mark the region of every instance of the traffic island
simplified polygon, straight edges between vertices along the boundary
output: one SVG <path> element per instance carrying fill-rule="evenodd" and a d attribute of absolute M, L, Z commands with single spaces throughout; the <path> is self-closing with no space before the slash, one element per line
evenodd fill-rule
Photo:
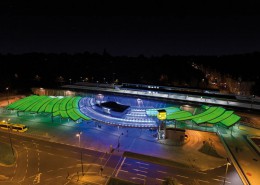
<path fill-rule="evenodd" d="M 79 173 L 74 173 L 68 176 L 67 179 L 68 179 L 72 182 L 76 183 L 77 184 L 105 184 L 107 181 L 109 177 L 105 175 L 103 175 L 97 172 L 85 172 L 83 176 L 82 173 L 78 172 Z"/>

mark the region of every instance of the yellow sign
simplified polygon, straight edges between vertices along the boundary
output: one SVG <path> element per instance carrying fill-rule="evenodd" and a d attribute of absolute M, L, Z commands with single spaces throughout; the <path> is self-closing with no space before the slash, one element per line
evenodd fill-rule
<path fill-rule="evenodd" d="M 167 115 L 167 112 L 163 109 L 159 110 L 158 111 L 157 118 L 160 120 L 165 120 Z"/>

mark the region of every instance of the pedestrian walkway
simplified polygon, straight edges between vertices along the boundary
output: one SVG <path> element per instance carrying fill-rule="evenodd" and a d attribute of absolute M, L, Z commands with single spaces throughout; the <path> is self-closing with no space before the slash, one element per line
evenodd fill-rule
<path fill-rule="evenodd" d="M 248 142 L 246 136 L 249 135 L 256 135 L 260 136 L 259 130 L 244 126 L 235 126 L 232 131 L 232 136 L 231 134 L 231 130 L 230 130 L 225 134 L 221 134 L 229 149 L 232 155 L 238 164 L 239 168 L 240 167 L 243 174 L 251 185 L 256 185 L 260 184 L 260 178 L 259 174 L 260 170 L 260 157 Z"/>

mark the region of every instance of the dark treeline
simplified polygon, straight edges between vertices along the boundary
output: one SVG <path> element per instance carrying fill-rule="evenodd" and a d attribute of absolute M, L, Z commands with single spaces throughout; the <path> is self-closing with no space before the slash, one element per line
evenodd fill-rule
<path fill-rule="evenodd" d="M 33 53 L 14 55 L 12 54 L 0 55 L 1 68 L 0 89 L 2 92 L 7 86 L 14 90 L 25 91 L 33 87 L 57 87 L 63 84 L 67 84 L 82 81 L 105 83 L 111 83 L 118 80 L 118 83 L 126 82 L 178 86 L 186 86 L 199 88 L 201 79 L 205 78 L 205 73 L 201 70 L 196 69 L 191 65 L 194 63 L 209 67 L 213 70 L 217 70 L 223 73 L 227 73 L 237 78 L 241 78 L 247 80 L 255 81 L 259 80 L 258 71 L 255 63 L 260 60 L 260 54 L 256 53 L 243 55 L 224 56 L 220 57 L 212 56 L 171 56 L 167 55 L 159 57 L 148 57 L 140 56 L 136 57 L 116 56 L 110 56 L 105 50 L 103 54 L 92 53 L 66 54 L 64 53 L 56 54 Z"/>

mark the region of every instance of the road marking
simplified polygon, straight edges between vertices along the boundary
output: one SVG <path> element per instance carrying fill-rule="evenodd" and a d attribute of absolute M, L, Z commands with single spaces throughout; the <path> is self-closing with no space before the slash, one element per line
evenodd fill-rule
<path fill-rule="evenodd" d="M 144 169 L 150 169 L 145 167 L 140 166 L 138 167 Z"/>
<path fill-rule="evenodd" d="M 51 172 L 55 170 L 50 170 L 46 172 Z"/>
<path fill-rule="evenodd" d="M 189 178 L 190 177 L 179 175 L 175 175 L 177 176 L 185 178 Z"/>
<path fill-rule="evenodd" d="M 144 179 L 142 179 L 137 177 L 133 177 L 130 179 L 138 179 L 144 181 L 146 180 Z"/>
<path fill-rule="evenodd" d="M 140 162 L 136 162 L 136 163 L 144 165 L 148 165 L 150 164 Z"/>
<path fill-rule="evenodd" d="M 223 176 L 218 176 L 218 177 L 222 178 L 226 178 Z M 228 179 L 227 177 L 226 179 Z"/>
<path fill-rule="evenodd" d="M 156 178 L 156 180 L 162 181 L 166 181 L 165 180 L 158 178 Z"/>
<path fill-rule="evenodd" d="M 165 173 L 164 174 L 168 172 L 160 171 L 158 170 L 157 172 L 161 173 Z"/>
<path fill-rule="evenodd" d="M 128 173 L 127 172 L 129 171 L 121 170 L 120 171 Z"/>
<path fill-rule="evenodd" d="M 145 177 L 148 177 L 145 175 L 139 174 L 135 174 L 137 175 Z"/>
<path fill-rule="evenodd" d="M 137 169 L 132 169 L 139 172 L 147 173 L 149 172 Z"/>
<path fill-rule="evenodd" d="M 46 154 L 53 155 L 55 154 L 49 153 Z"/>
<path fill-rule="evenodd" d="M 198 181 L 204 182 L 207 183 L 211 183 L 208 181 L 206 181 L 198 179 Z"/>
<path fill-rule="evenodd" d="M 125 165 L 129 165 L 129 166 L 133 164 L 124 163 Z"/>
<path fill-rule="evenodd" d="M 198 173 L 202 174 L 206 174 L 208 173 L 196 171 Z"/>
<path fill-rule="evenodd" d="M 115 176 L 116 178 L 118 174 L 121 169 L 124 162 L 126 158 L 125 156 L 122 162 L 121 161 L 120 167 L 119 167 L 117 172 Z"/>
<path fill-rule="evenodd" d="M 212 179 L 216 181 L 224 182 L 224 180 L 216 179 Z M 228 183 L 232 183 L 226 180 L 225 182 Z"/>

